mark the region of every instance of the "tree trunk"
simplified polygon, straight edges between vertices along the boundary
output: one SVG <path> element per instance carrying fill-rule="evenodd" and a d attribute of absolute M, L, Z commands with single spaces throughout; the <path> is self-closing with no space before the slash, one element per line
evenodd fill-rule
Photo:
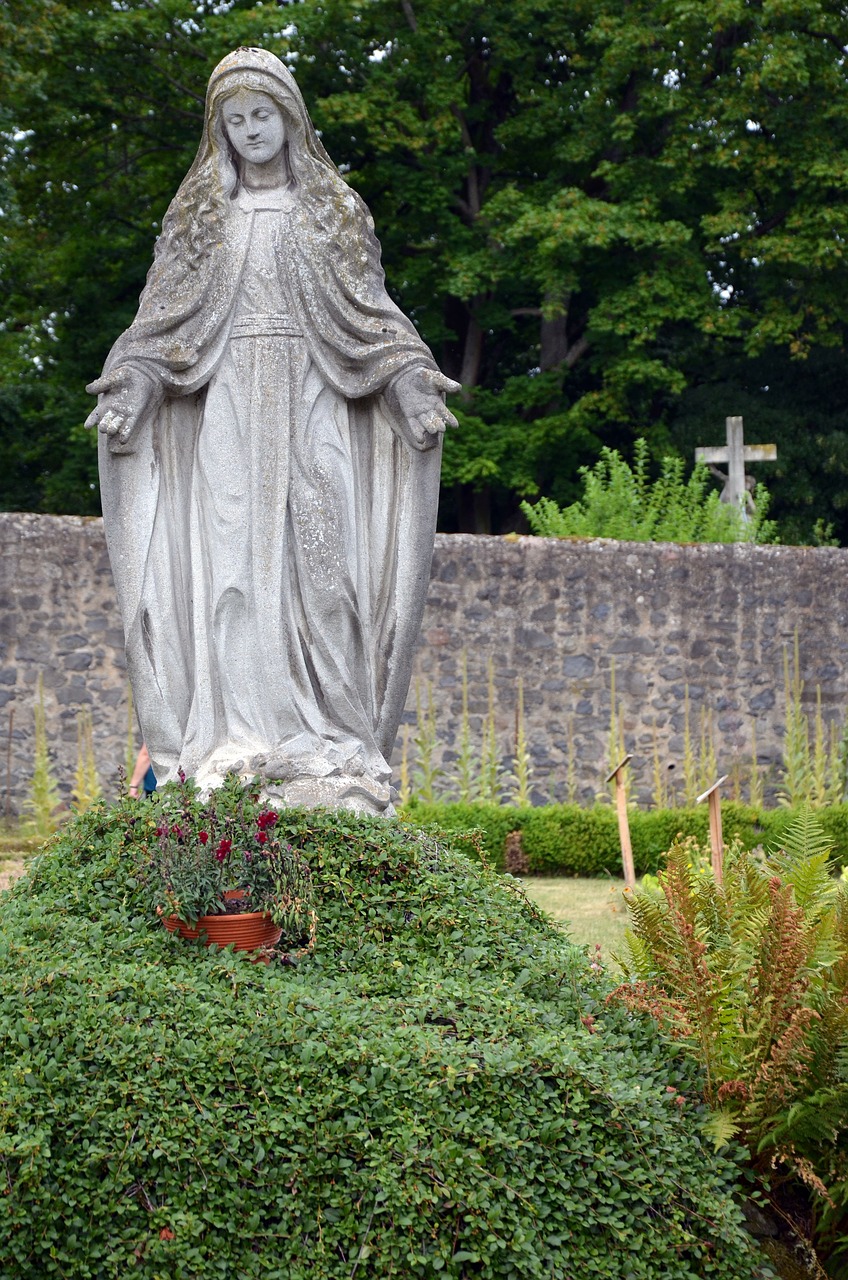
<path fill-rule="evenodd" d="M 564 363 L 568 354 L 569 347 L 567 335 L 567 314 L 548 320 L 542 317 L 540 325 L 540 367 L 543 372 L 553 369 Z"/>
<path fill-rule="evenodd" d="M 459 380 L 463 387 L 462 398 L 467 401 L 471 398 L 471 394 L 479 381 L 483 349 L 483 333 L 482 329 L 475 319 L 469 308 L 468 326 L 466 332 Z"/>

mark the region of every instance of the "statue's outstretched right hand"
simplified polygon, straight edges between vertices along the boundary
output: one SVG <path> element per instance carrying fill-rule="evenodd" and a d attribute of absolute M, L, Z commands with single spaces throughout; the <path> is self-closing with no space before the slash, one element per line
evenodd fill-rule
<path fill-rule="evenodd" d="M 83 424 L 88 428 L 96 427 L 109 438 L 110 450 L 118 451 L 129 442 L 131 435 L 140 422 L 162 397 L 162 387 L 151 377 L 134 365 L 125 365 L 117 368 L 86 386 L 87 393 L 98 395 L 98 404 Z"/>
<path fill-rule="evenodd" d="M 435 369 L 424 366 L 413 366 L 399 374 L 387 388 L 386 399 L 395 420 L 397 434 L 418 451 L 425 451 L 439 444 L 447 426 L 457 427 L 457 420 L 445 404 L 445 394 L 461 391 L 461 385 Z"/>

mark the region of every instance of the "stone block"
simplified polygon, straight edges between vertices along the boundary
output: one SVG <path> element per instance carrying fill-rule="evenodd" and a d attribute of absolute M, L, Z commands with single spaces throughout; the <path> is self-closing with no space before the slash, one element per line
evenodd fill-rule
<path fill-rule="evenodd" d="M 67 671 L 79 671 L 86 670 L 91 666 L 92 660 L 91 654 L 87 652 L 74 652 L 62 658 L 62 667 Z"/>
<path fill-rule="evenodd" d="M 515 633 L 515 642 L 517 647 L 531 650 L 552 648 L 554 644 L 553 636 L 541 631 L 524 627 L 517 627 Z"/>
<path fill-rule="evenodd" d="M 562 671 L 564 676 L 571 679 L 586 680 L 594 674 L 596 664 L 593 658 L 585 654 L 577 654 L 566 657 L 562 664 Z"/>

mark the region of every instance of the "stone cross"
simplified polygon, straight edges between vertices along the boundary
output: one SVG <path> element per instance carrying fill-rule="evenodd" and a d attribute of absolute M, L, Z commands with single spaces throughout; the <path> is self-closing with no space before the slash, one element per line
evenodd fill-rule
<path fill-rule="evenodd" d="M 745 446 L 743 435 L 743 417 L 734 416 L 726 418 L 727 447 L 700 447 L 695 450 L 696 460 L 707 464 L 726 463 L 729 470 L 722 499 L 747 514 L 747 492 L 745 472 L 745 462 L 776 461 L 777 453 L 775 444 Z"/>

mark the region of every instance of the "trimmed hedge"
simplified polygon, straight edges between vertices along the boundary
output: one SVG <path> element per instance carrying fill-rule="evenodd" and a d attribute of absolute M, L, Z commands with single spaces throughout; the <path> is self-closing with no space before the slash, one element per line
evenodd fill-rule
<path fill-rule="evenodd" d="M 455 1280 L 749 1280 L 769 1274 L 741 1225 L 736 1166 L 702 1137 L 694 1071 L 649 1021 L 603 1005 L 609 985 L 511 882 L 414 828 L 344 815 L 283 813 L 279 826 L 312 865 L 319 921 L 317 949 L 301 963 L 263 965 L 165 933 L 156 919 L 145 884 L 157 805 L 126 801 L 114 814 L 95 809 L 61 833 L 2 901 L 0 955 L 0 1150 L 4 1190 L 0 1229 L 0 1275 L 22 1280 L 215 1280 L 331 1280 L 451 1277 Z"/>
<path fill-rule="evenodd" d="M 459 837 L 478 828 L 481 833 L 480 846 L 494 867 L 503 870 L 505 840 L 508 833 L 519 829 L 531 874 L 586 877 L 621 874 L 621 858 L 616 814 L 612 807 L 600 805 L 588 810 L 575 805 L 553 805 L 523 808 L 485 804 L 448 803 L 427 805 L 419 802 L 408 806 L 406 817 L 425 828 L 435 828 Z M 679 833 L 696 836 L 705 844 L 709 839 L 709 818 L 706 804 L 695 809 L 653 810 L 632 809 L 628 812 L 636 873 L 657 872 L 663 855 Z M 738 834 L 745 848 L 779 845 L 785 829 L 799 811 L 787 808 L 764 810 L 733 802 L 722 802 L 722 824 L 726 841 Z M 848 865 L 848 804 L 815 810 L 816 816 L 832 844 L 834 860 L 841 866 Z M 465 847 L 473 850 L 473 844 L 466 840 Z"/>

